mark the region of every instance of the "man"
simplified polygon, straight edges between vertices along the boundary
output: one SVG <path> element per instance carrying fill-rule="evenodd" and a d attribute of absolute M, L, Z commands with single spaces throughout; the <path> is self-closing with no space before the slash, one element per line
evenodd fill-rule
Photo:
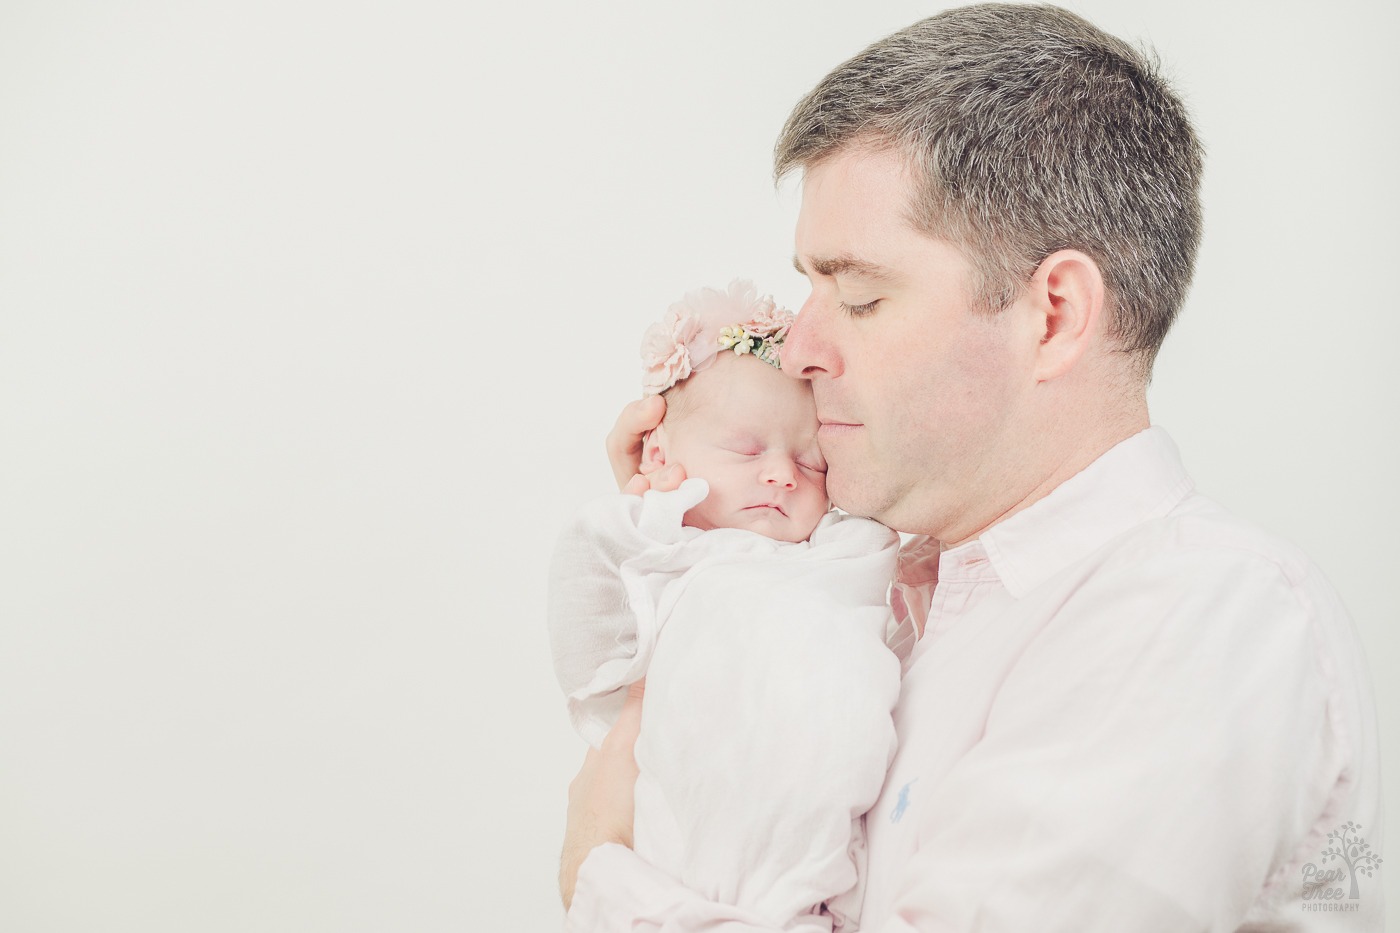
<path fill-rule="evenodd" d="M 832 499 L 843 508 L 915 535 L 893 596 L 918 631 L 894 716 L 900 744 L 880 799 L 867 816 L 868 866 L 861 930 L 1213 930 L 1381 926 L 1380 886 L 1346 912 L 1322 911 L 1318 866 L 1333 831 L 1360 824 L 1377 852 L 1381 825 L 1375 715 L 1364 661 L 1345 609 L 1306 558 L 1194 493 L 1169 437 L 1149 424 L 1145 391 L 1155 353 L 1186 295 L 1199 236 L 1200 149 L 1181 103 L 1138 52 L 1073 15 L 1052 7 L 978 6 L 944 12 L 877 43 L 826 77 L 794 110 L 776 147 L 777 172 L 804 171 L 795 260 L 813 288 L 783 351 L 784 370 L 813 384 Z M 561 885 L 574 930 L 763 930 L 762 921 L 680 887 L 630 852 L 632 744 L 640 718 L 640 691 L 601 752 L 590 754 L 572 788 Z M 609 440 L 615 468 L 634 492 L 637 440 L 662 414 L 656 402 L 629 407 Z"/>

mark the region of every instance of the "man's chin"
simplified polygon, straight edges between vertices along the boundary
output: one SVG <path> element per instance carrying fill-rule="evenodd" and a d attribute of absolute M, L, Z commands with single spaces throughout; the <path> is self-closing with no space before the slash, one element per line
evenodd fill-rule
<path fill-rule="evenodd" d="M 917 530 L 924 525 L 915 501 L 900 495 L 893 489 L 879 488 L 867 483 L 856 483 L 849 486 L 828 475 L 827 491 L 833 505 L 850 515 L 872 519 L 897 532 L 914 534 L 927 532 Z"/>
<path fill-rule="evenodd" d="M 848 514 L 880 520 L 881 502 L 866 483 L 846 483 L 829 469 L 827 476 L 827 493 L 833 505 Z"/>

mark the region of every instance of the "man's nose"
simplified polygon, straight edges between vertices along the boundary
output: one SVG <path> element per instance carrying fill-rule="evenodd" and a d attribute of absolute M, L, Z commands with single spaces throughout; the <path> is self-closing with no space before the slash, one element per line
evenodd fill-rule
<path fill-rule="evenodd" d="M 814 290 L 800 310 L 785 339 L 781 353 L 782 370 L 790 376 L 811 379 L 822 375 L 835 377 L 840 374 L 841 366 L 839 357 L 828 333 L 828 319 L 829 309 L 823 307 Z"/>

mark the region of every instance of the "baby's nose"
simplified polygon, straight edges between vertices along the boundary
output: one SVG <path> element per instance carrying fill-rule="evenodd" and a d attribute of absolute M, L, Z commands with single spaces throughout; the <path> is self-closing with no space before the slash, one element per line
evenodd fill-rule
<path fill-rule="evenodd" d="M 796 469 L 794 464 L 785 458 L 769 458 L 769 462 L 765 464 L 764 475 L 764 480 L 767 484 L 781 486 L 787 489 L 795 489 Z"/>

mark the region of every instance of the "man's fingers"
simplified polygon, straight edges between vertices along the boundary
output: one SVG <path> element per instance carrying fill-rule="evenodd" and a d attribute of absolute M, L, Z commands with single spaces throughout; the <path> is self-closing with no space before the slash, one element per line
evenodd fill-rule
<path fill-rule="evenodd" d="M 625 490 L 632 479 L 639 471 L 644 436 L 660 423 L 665 411 L 665 400 L 659 396 L 649 396 L 630 403 L 624 407 L 605 443 L 607 454 L 619 488 Z"/>

